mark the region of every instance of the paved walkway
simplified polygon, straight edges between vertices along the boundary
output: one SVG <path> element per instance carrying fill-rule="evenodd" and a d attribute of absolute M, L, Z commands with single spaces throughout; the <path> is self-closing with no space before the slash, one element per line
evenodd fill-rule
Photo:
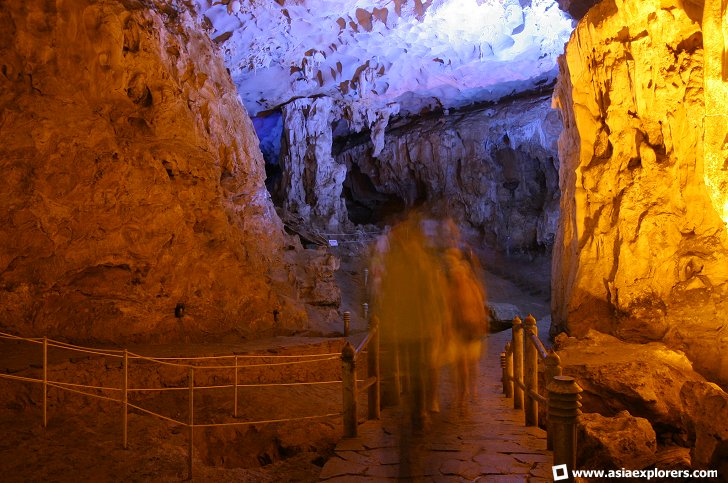
<path fill-rule="evenodd" d="M 463 412 L 456 410 L 452 397 L 443 396 L 442 412 L 433 415 L 431 428 L 425 435 L 415 436 L 404 425 L 408 419 L 399 408 L 385 409 L 380 421 L 368 421 L 359 426 L 359 437 L 340 440 L 335 453 L 321 471 L 320 480 L 330 483 L 368 481 L 389 481 L 398 480 L 432 482 L 458 482 L 469 481 L 492 482 L 526 482 L 551 481 L 551 452 L 546 450 L 545 432 L 539 428 L 525 428 L 522 411 L 512 409 L 512 399 L 506 399 L 502 394 L 499 357 L 508 333 L 491 335 L 488 340 L 489 347 L 482 357 L 478 401 L 473 403 Z M 451 375 L 447 369 L 443 375 L 443 395 L 454 394 Z M 366 404 L 363 395 L 360 404 Z"/>

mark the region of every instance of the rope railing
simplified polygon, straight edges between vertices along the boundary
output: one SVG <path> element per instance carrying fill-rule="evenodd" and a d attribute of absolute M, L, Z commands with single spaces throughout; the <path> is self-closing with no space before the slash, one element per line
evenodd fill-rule
<path fill-rule="evenodd" d="M 230 365 L 200 365 L 181 363 L 174 363 L 158 358 L 144 356 L 129 352 L 131 358 L 153 362 L 163 365 L 185 368 L 193 368 L 203 370 L 245 369 L 252 368 L 286 366 L 319 362 L 323 362 L 337 359 L 338 353 L 331 356 L 323 357 L 301 361 L 294 361 L 274 363 L 256 364 L 249 364 L 241 365 L 237 363 Z M 202 360 L 200 357 L 195 360 Z"/>
<path fill-rule="evenodd" d="M 554 350 L 547 351 L 539 338 L 535 318 L 529 315 L 523 323 L 519 317 L 514 317 L 512 329 L 512 340 L 506 344 L 505 349 L 500 355 L 502 371 L 503 394 L 508 398 L 513 398 L 514 409 L 522 409 L 525 414 L 525 426 L 538 426 L 539 403 L 548 406 L 546 426 L 547 434 L 547 449 L 553 450 L 553 466 L 565 464 L 570 468 L 575 467 L 576 457 L 576 421 L 581 405 L 579 401 L 582 390 L 572 377 L 563 376 L 559 357 Z M 539 360 L 544 362 L 544 378 L 546 385 L 546 396 L 539 394 L 538 376 Z M 566 481 L 574 481 L 570 476 Z"/>
<path fill-rule="evenodd" d="M 340 412 L 284 418 L 226 422 L 195 422 L 195 418 L 194 391 L 234 388 L 233 417 L 238 417 L 238 389 L 243 388 L 288 387 L 341 384 L 342 380 L 305 381 L 260 383 L 240 383 L 238 370 L 252 368 L 277 367 L 326 362 L 335 360 L 340 353 L 296 354 L 285 355 L 273 354 L 242 354 L 188 357 L 160 357 L 146 356 L 123 350 L 85 347 L 44 338 L 29 338 L 0 332 L 0 338 L 39 344 L 43 345 L 42 378 L 0 373 L 0 379 L 41 384 L 43 388 L 43 427 L 47 427 L 48 417 L 48 387 L 97 399 L 121 404 L 123 408 L 123 448 L 128 449 L 128 414 L 130 410 L 135 410 L 174 424 L 188 428 L 188 477 L 192 479 L 193 434 L 196 427 L 212 427 L 257 425 L 340 417 L 344 412 Z M 62 350 L 114 358 L 122 358 L 122 380 L 121 387 L 113 387 L 52 380 L 48 376 L 48 351 L 53 348 Z M 188 370 L 188 386 L 181 386 L 153 388 L 129 387 L 129 369 L 131 361 L 156 363 Z M 167 392 L 167 391 L 187 391 L 189 400 L 188 422 L 184 422 L 133 403 L 129 401 L 129 393 Z M 194 385 L 194 372 L 201 370 L 229 370 L 232 383 L 228 384 L 202 385 Z M 241 359 L 260 360 L 268 358 L 287 361 L 265 363 L 241 364 Z M 208 361 L 232 361 L 232 363 L 215 365 L 193 364 L 189 362 L 203 362 Z M 112 392 L 113 396 L 97 393 L 99 392 Z M 297 358 L 304 360 L 285 360 Z"/>

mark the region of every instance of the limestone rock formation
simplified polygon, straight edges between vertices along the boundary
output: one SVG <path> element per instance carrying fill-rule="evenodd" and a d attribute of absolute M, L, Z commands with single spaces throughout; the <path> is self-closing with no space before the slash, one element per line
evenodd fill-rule
<path fill-rule="evenodd" d="M 391 125 L 386 135 L 383 150 L 374 157 L 375 148 L 366 139 L 337 148 L 337 160 L 347 166 L 350 174 L 344 186 L 350 193 L 349 202 L 375 215 L 383 204 L 399 201 L 400 206 L 410 207 L 423 202 L 466 222 L 481 230 L 487 242 L 504 250 L 548 247 L 552 244 L 558 216 L 558 162 L 556 141 L 561 125 L 556 111 L 552 110 L 544 96 L 514 100 L 484 109 L 445 113 L 441 116 L 427 116 L 411 122 L 402 121 Z"/>
<path fill-rule="evenodd" d="M 580 21 L 560 62 L 561 74 L 553 100 L 563 114 L 564 129 L 559 142 L 561 196 L 561 217 L 554 250 L 552 294 L 553 334 L 566 329 L 571 335 L 582 336 L 591 328 L 631 341 L 661 340 L 672 347 L 684 351 L 701 374 L 728 384 L 728 327 L 721 316 L 728 311 L 728 246 L 725 150 L 728 110 L 725 105 L 727 83 L 724 33 L 728 17 L 725 4 L 716 1 L 698 2 L 675 0 L 615 0 L 598 3 Z"/>
<path fill-rule="evenodd" d="M 688 414 L 686 420 L 691 437 L 695 439 L 691 452 L 692 464 L 697 468 L 718 470 L 720 476 L 728 474 L 728 394 L 714 384 L 703 382 L 688 382 L 683 387 L 680 394 L 682 400 Z"/>
<path fill-rule="evenodd" d="M 284 208 L 286 212 L 300 216 L 303 221 L 324 227 L 330 230 L 336 230 L 347 221 L 346 208 L 341 193 L 347 169 L 335 161 L 331 154 L 332 138 L 332 123 L 337 115 L 333 99 L 326 97 L 312 98 L 301 98 L 285 105 L 283 109 L 283 140 L 280 160 L 282 172 L 281 196 L 284 200 Z"/>
<path fill-rule="evenodd" d="M 272 327 L 275 308 L 288 325 L 300 323 L 273 289 L 267 274 L 270 267 L 280 268 L 284 234 L 264 186 L 263 162 L 253 128 L 222 62 L 211 41 L 184 10 L 162 1 L 150 9 L 146 1 L 81 0 L 73 2 L 4 2 L 0 12 L 0 119 L 2 141 L 0 147 L 0 314 L 2 329 L 28 335 L 117 341 L 198 338 L 234 331 L 242 335 Z"/>
<path fill-rule="evenodd" d="M 689 415 L 681 399 L 681 391 L 684 385 L 690 382 L 704 382 L 704 378 L 694 371 L 690 362 L 683 354 L 672 350 L 657 341 L 645 344 L 626 343 L 606 334 L 591 330 L 582 339 L 560 335 L 556 340 L 564 375 L 574 376 L 583 390 L 582 399 L 584 412 L 596 412 L 608 416 L 627 410 L 634 416 L 648 419 L 662 442 L 669 443 L 675 442 L 684 446 L 687 442 L 687 421 Z"/>
<path fill-rule="evenodd" d="M 654 462 L 657 445 L 655 432 L 647 419 L 630 416 L 629 411 L 622 411 L 612 417 L 606 417 L 596 413 L 582 413 L 577 419 L 577 467 L 588 469 L 617 469 L 624 468 L 639 469 L 647 467 Z"/>
<path fill-rule="evenodd" d="M 490 330 L 495 331 L 505 330 L 513 326 L 513 318 L 518 317 L 525 318 L 525 314 L 515 305 L 507 303 L 488 301 L 487 306 L 488 310 Z"/>
<path fill-rule="evenodd" d="M 558 0 L 559 7 L 563 10 L 571 15 L 575 19 L 581 19 L 586 13 L 590 8 L 599 2 L 599 0 Z"/>

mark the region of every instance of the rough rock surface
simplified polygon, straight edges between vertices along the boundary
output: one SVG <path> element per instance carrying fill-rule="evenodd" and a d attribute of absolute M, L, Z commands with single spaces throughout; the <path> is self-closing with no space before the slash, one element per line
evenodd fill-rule
<path fill-rule="evenodd" d="M 332 97 L 355 109 L 361 98 L 371 96 L 374 105 L 381 107 L 393 102 L 401 103 L 403 111 L 415 113 L 432 106 L 458 107 L 485 100 L 494 101 L 515 91 L 524 91 L 554 79 L 557 72 L 556 60 L 573 27 L 571 19 L 557 7 L 557 0 L 271 0 L 239 1 L 195 0 L 216 43 L 220 45 L 227 64 L 248 110 L 253 115 L 278 107 L 300 97 Z"/>
<path fill-rule="evenodd" d="M 686 419 L 689 415 L 681 399 L 681 390 L 687 382 L 704 382 L 704 378 L 694 371 L 690 362 L 683 353 L 675 352 L 659 342 L 643 344 L 625 343 L 611 336 L 591 330 L 582 339 L 560 336 L 555 339 L 564 375 L 573 376 L 584 390 L 582 398 L 584 412 L 596 412 L 608 416 L 627 410 L 634 416 L 648 419 L 655 429 L 661 441 L 667 443 L 674 442 L 684 445 L 687 441 Z"/>
<path fill-rule="evenodd" d="M 646 467 L 654 462 L 657 445 L 655 432 L 647 419 L 630 416 L 629 411 L 621 411 L 613 417 L 606 417 L 596 413 L 584 413 L 579 416 L 577 422 L 577 467 L 587 469 L 618 469 L 623 468 L 640 469 Z"/>
<path fill-rule="evenodd" d="M 688 382 L 683 387 L 680 394 L 682 400 L 688 414 L 687 422 L 690 436 L 695 439 L 691 452 L 692 463 L 697 468 L 718 470 L 720 475 L 728 475 L 728 394 L 713 383 L 702 382 Z"/>
<path fill-rule="evenodd" d="M 581 19 L 592 6 L 599 2 L 599 0 L 558 0 L 559 7 L 570 15 L 575 19 Z"/>
<path fill-rule="evenodd" d="M 512 304 L 495 302 L 488 301 L 487 305 L 490 322 L 490 328 L 495 331 L 502 330 L 512 327 L 513 319 L 517 317 L 525 318 L 526 315 L 516 306 Z"/>
<path fill-rule="evenodd" d="M 285 105 L 283 109 L 283 140 L 280 160 L 282 172 L 282 183 L 279 188 L 285 211 L 299 216 L 306 222 L 325 227 L 329 230 L 338 230 L 340 225 L 347 221 L 346 207 L 341 195 L 346 172 L 346 167 L 336 162 L 331 154 L 332 140 L 332 126 L 336 113 L 333 99 L 326 97 L 317 98 L 301 98 Z"/>
<path fill-rule="evenodd" d="M 264 186 L 263 162 L 252 125 L 212 43 L 187 14 L 161 2 L 150 10 L 146 3 L 84 0 L 73 2 L 4 2 L 0 12 L 0 124 L 3 130 L 0 151 L 0 315 L 3 329 L 29 335 L 104 340 L 165 340 L 206 336 L 232 331 L 246 334 L 273 326 L 273 310 L 277 308 L 286 324 L 298 323 L 278 297 L 267 276 L 269 268 L 279 269 L 284 234 Z M 184 304 L 184 316 L 175 318 L 177 304 Z"/>
<path fill-rule="evenodd" d="M 385 136 L 384 148 L 375 159 L 372 144 L 366 140 L 340 147 L 336 159 L 347 166 L 350 174 L 345 185 L 353 195 L 350 199 L 376 213 L 378 203 L 395 199 L 408 208 L 424 201 L 481 230 L 488 243 L 504 250 L 551 247 L 558 218 L 558 162 L 556 140 L 561 127 L 557 112 L 551 109 L 546 98 L 533 97 L 515 100 L 488 108 L 473 111 L 453 112 L 424 118 L 408 123 L 393 123 Z"/>
<path fill-rule="evenodd" d="M 561 216 L 553 258 L 553 334 L 563 330 L 580 337 L 592 328 L 632 341 L 662 340 L 671 347 L 684 351 L 701 374 L 728 384 L 728 328 L 720 314 L 728 312 L 728 238 L 726 208 L 725 140 L 727 132 L 725 39 L 723 35 L 728 17 L 725 3 L 706 1 L 704 17 L 701 2 L 614 0 L 599 3 L 580 21 L 560 62 L 561 74 L 554 100 L 563 113 L 564 127 L 559 143 L 561 198 Z"/>

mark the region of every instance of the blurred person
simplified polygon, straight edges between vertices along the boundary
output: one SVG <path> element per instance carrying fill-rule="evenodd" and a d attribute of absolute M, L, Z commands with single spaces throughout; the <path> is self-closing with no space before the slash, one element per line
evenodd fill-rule
<path fill-rule="evenodd" d="M 405 220 L 392 228 L 386 240 L 380 244 L 386 251 L 377 255 L 381 258 L 381 279 L 378 283 L 378 289 L 373 298 L 373 314 L 380 318 L 382 342 L 385 347 L 395 348 L 400 358 L 400 368 L 406 384 L 406 408 L 410 415 L 412 431 L 419 432 L 425 430 L 428 422 L 428 410 L 439 411 L 438 390 L 439 357 L 449 314 L 446 297 L 445 276 L 440 262 L 427 233 L 429 223 L 420 212 L 414 212 Z"/>
<path fill-rule="evenodd" d="M 456 354 L 455 361 L 457 378 L 456 383 L 458 392 L 457 399 L 458 408 L 463 408 L 465 401 L 469 398 L 475 399 L 477 395 L 477 382 L 479 375 L 479 363 L 482 353 L 482 338 L 487 332 L 487 321 L 485 303 L 485 290 L 476 273 L 476 268 L 471 260 L 463 252 L 460 247 L 452 247 L 445 250 L 443 257 L 448 287 L 447 291 L 450 302 L 451 318 L 453 343 Z"/>

